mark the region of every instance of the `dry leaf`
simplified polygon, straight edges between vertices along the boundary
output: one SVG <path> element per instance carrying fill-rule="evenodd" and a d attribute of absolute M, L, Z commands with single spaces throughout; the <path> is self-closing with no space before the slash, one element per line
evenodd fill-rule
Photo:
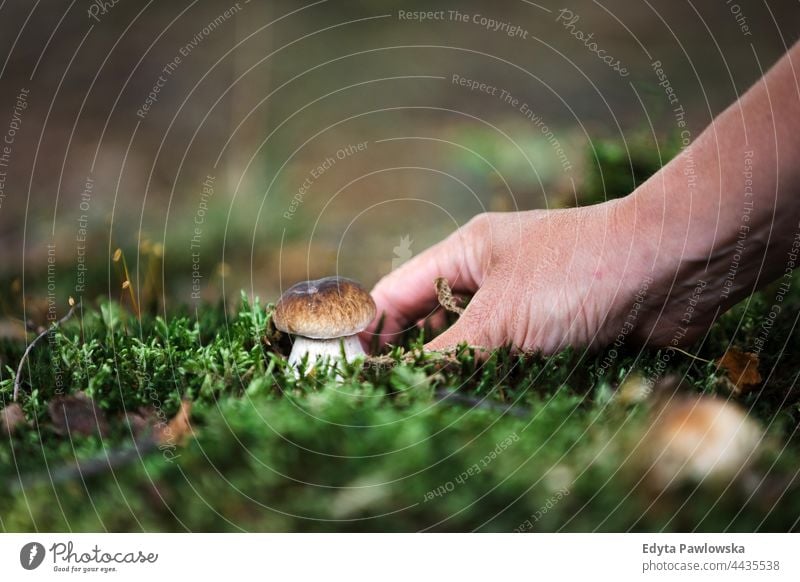
<path fill-rule="evenodd" d="M 192 406 L 192 400 L 182 400 L 180 408 L 174 417 L 165 425 L 157 426 L 154 432 L 154 439 L 158 444 L 185 445 L 194 432 L 190 423 L 190 418 Z"/>
<path fill-rule="evenodd" d="M 109 431 L 108 423 L 104 412 L 96 406 L 92 399 L 87 396 L 82 391 L 72 395 L 54 397 L 48 405 L 48 410 L 55 432 L 62 435 L 70 434 L 87 436 L 92 435 L 106 436 Z"/>
<path fill-rule="evenodd" d="M 748 352 L 743 352 L 735 348 L 731 348 L 725 352 L 723 356 L 715 361 L 718 367 L 723 367 L 726 371 L 726 385 L 731 392 L 736 395 L 740 395 L 749 392 L 755 388 L 761 383 L 762 379 L 758 369 L 759 359 L 756 354 Z"/>
<path fill-rule="evenodd" d="M 12 435 L 18 427 L 24 424 L 26 420 L 20 404 L 14 403 L 0 410 L 0 431 L 5 435 Z"/>
<path fill-rule="evenodd" d="M 464 313 L 464 308 L 460 307 L 455 297 L 453 296 L 451 288 L 447 280 L 442 277 L 435 278 L 435 287 L 439 304 L 446 310 L 460 315 Z"/>

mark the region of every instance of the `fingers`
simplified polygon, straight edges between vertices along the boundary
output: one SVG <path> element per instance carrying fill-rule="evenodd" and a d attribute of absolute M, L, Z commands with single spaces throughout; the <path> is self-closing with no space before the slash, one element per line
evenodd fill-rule
<path fill-rule="evenodd" d="M 444 332 L 425 345 L 425 350 L 430 351 L 449 351 L 453 350 L 461 343 L 465 342 L 472 346 L 481 344 L 475 338 L 480 336 L 479 330 L 472 326 L 462 318 L 460 319 Z"/>
<path fill-rule="evenodd" d="M 438 305 L 434 283 L 436 277 L 445 277 L 455 292 L 472 293 L 477 290 L 483 277 L 482 254 L 483 240 L 474 233 L 474 229 L 468 226 L 460 229 L 442 241 L 402 265 L 379 281 L 372 291 L 373 298 L 376 302 L 378 317 L 363 334 L 370 338 L 375 332 L 382 313 L 384 317 L 380 340 L 381 344 L 391 341 L 410 324 L 428 315 Z"/>

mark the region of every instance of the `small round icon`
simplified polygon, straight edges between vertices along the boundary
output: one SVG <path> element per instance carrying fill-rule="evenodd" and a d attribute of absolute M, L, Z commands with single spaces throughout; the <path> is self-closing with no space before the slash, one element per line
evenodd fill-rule
<path fill-rule="evenodd" d="M 23 568 L 27 570 L 33 570 L 40 566 L 45 557 L 45 549 L 43 545 L 37 542 L 29 542 L 23 546 L 20 552 L 20 562 Z"/>

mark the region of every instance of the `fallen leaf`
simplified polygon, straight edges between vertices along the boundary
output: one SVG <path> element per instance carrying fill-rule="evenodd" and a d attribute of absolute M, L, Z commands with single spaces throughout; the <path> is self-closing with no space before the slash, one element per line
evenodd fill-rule
<path fill-rule="evenodd" d="M 25 416 L 19 404 L 14 403 L 0 410 L 0 431 L 6 435 L 13 435 L 17 428 L 25 423 Z"/>
<path fill-rule="evenodd" d="M 156 427 L 153 435 L 155 440 L 158 444 L 185 445 L 193 434 L 193 430 L 190 423 L 190 419 L 192 404 L 191 400 L 186 399 L 182 400 L 180 408 L 174 417 L 167 423 Z"/>
<path fill-rule="evenodd" d="M 762 379 L 758 369 L 759 359 L 756 354 L 748 352 L 743 352 L 735 348 L 731 348 L 725 352 L 723 356 L 715 361 L 718 367 L 724 368 L 726 371 L 725 383 L 728 389 L 735 395 L 740 395 L 749 392 L 755 388 L 761 383 Z"/>
<path fill-rule="evenodd" d="M 55 432 L 62 435 L 73 434 L 87 436 L 93 435 L 106 436 L 109 431 L 108 423 L 104 413 L 83 391 L 72 395 L 54 397 L 48 405 L 48 410 Z"/>
<path fill-rule="evenodd" d="M 435 287 L 439 304 L 446 310 L 459 315 L 464 314 L 464 308 L 458 305 L 457 299 L 453 296 L 451 288 L 447 280 L 442 277 L 435 278 Z"/>

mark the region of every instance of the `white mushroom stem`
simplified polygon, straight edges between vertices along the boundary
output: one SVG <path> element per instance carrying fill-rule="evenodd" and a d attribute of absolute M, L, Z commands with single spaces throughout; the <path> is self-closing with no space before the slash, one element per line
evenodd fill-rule
<path fill-rule="evenodd" d="M 328 339 L 317 339 L 300 336 L 295 336 L 293 346 L 288 360 L 289 364 L 297 368 L 306 356 L 309 369 L 318 360 L 337 360 L 341 358 L 343 345 L 345 360 L 350 362 L 357 357 L 365 354 L 357 334 L 344 337 Z"/>

